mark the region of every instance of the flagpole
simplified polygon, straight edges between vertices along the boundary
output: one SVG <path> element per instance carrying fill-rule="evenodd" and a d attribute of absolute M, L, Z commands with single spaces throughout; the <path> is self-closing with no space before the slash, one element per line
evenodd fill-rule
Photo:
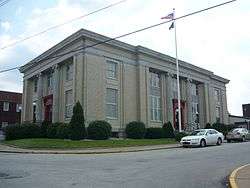
<path fill-rule="evenodd" d="M 180 96 L 180 91 L 179 76 L 179 65 L 178 60 L 177 45 L 176 27 L 175 13 L 175 9 L 173 9 L 173 16 L 174 16 L 173 20 L 174 24 L 175 36 L 175 44 L 176 60 L 176 64 L 177 80 L 177 87 L 178 103 L 178 114 L 179 128 L 179 132 L 183 131 L 182 130 L 181 123 L 181 111 Z"/>

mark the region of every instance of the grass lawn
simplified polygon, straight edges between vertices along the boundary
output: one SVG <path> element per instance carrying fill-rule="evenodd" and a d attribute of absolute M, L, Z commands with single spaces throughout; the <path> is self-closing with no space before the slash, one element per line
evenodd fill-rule
<path fill-rule="evenodd" d="M 114 140 L 96 140 L 90 141 L 86 140 L 78 141 L 65 140 L 61 139 L 50 139 L 43 138 L 39 139 L 25 139 L 6 141 L 3 142 L 4 144 L 18 147 L 22 148 L 33 149 L 74 149 L 95 148 L 110 148 L 138 146 L 160 145 L 178 143 L 173 139 L 136 139 Z"/>

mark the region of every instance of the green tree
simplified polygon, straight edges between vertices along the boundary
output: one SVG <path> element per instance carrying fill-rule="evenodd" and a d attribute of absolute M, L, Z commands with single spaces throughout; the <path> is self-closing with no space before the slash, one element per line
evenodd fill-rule
<path fill-rule="evenodd" d="M 85 125 L 84 123 L 85 121 L 83 113 L 83 109 L 79 101 L 78 101 L 73 108 L 73 115 L 69 124 L 69 135 L 71 140 L 79 140 L 85 138 Z"/>
<path fill-rule="evenodd" d="M 162 128 L 163 128 L 163 136 L 166 138 L 174 138 L 175 136 L 173 127 L 171 123 L 172 122 L 167 122 L 166 124 L 165 122 Z"/>

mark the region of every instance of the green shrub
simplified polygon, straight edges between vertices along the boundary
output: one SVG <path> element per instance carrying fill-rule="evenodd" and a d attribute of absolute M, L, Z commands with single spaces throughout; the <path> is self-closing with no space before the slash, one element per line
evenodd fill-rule
<path fill-rule="evenodd" d="M 152 128 L 147 128 L 146 131 L 145 138 L 150 139 L 156 139 L 163 138 L 164 134 L 163 130 L 162 128 L 154 127 L 150 127 Z"/>
<path fill-rule="evenodd" d="M 5 130 L 5 139 L 8 140 L 22 139 L 27 138 L 40 138 L 41 136 L 41 128 L 38 126 L 34 124 L 28 123 L 24 124 L 20 124 L 22 125 L 17 124 L 13 125 L 8 125 Z"/>
<path fill-rule="evenodd" d="M 47 121 L 43 121 L 41 125 L 41 137 L 46 138 L 47 136 L 47 130 L 49 125 L 51 125 L 51 123 Z"/>
<path fill-rule="evenodd" d="M 228 125 L 220 123 L 214 123 L 212 126 L 212 128 L 222 133 L 224 134 L 222 135 L 226 136 L 227 133 L 234 128 L 238 127 L 234 125 Z"/>
<path fill-rule="evenodd" d="M 112 132 L 111 133 L 112 128 L 110 124 L 108 122 L 104 121 L 92 121 L 89 125 L 87 129 L 88 137 L 89 138 L 95 140 L 103 140 L 107 139 L 111 136 Z"/>
<path fill-rule="evenodd" d="M 63 139 L 68 139 L 69 137 L 69 125 L 65 123 L 63 123 L 59 125 L 58 126 L 56 130 L 56 138 Z"/>
<path fill-rule="evenodd" d="M 71 140 L 79 140 L 84 138 L 86 133 L 85 128 L 83 110 L 81 105 L 79 101 L 75 104 L 75 105 L 73 109 L 73 115 L 69 124 L 69 135 Z"/>
<path fill-rule="evenodd" d="M 168 123 L 164 123 L 163 128 L 163 137 L 166 138 L 174 138 L 175 136 L 173 127 L 171 123 L 172 122 L 166 122 Z"/>
<path fill-rule="evenodd" d="M 128 138 L 139 139 L 140 139 L 144 138 L 146 131 L 145 124 L 142 122 L 133 121 L 133 122 L 128 123 L 126 126 L 126 127 L 125 131 Z"/>
<path fill-rule="evenodd" d="M 187 133 L 183 132 L 176 132 L 175 136 L 175 140 L 179 142 L 180 142 L 182 138 L 188 135 Z"/>
<path fill-rule="evenodd" d="M 212 127 L 210 123 L 207 123 L 205 127 L 205 129 L 212 129 Z"/>
<path fill-rule="evenodd" d="M 47 138 L 52 138 L 53 139 L 57 138 L 57 128 L 63 123 L 56 122 L 58 123 L 54 123 L 48 126 L 47 131 Z"/>

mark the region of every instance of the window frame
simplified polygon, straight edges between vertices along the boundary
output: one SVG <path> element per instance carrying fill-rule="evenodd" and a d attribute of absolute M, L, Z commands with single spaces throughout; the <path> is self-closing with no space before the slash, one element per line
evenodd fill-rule
<path fill-rule="evenodd" d="M 106 60 L 106 78 L 116 80 L 118 79 L 118 62 L 117 62 L 113 60 Z M 111 67 L 110 69 L 111 65 L 114 65 L 114 71 Z M 108 73 L 110 73 L 111 71 L 112 75 Z"/>
<path fill-rule="evenodd" d="M 3 104 L 3 110 L 4 112 L 8 112 L 10 109 L 10 103 L 6 101 L 4 101 Z"/>
<path fill-rule="evenodd" d="M 106 104 L 106 111 L 105 109 L 106 113 L 106 118 L 109 119 L 118 119 L 118 89 L 110 88 L 106 88 L 106 102 L 105 100 Z M 117 102 L 109 102 L 108 99 L 108 90 L 112 90 L 115 91 L 115 101 Z M 115 112 L 114 116 L 110 116 L 110 114 L 108 114 L 108 106 L 112 106 L 115 107 Z M 112 95 L 111 97 L 113 97 Z"/>
<path fill-rule="evenodd" d="M 72 81 L 73 79 L 73 63 L 68 63 L 66 66 L 66 81 Z"/>
<path fill-rule="evenodd" d="M 34 79 L 34 91 L 33 89 L 34 93 L 37 93 L 38 89 L 38 79 Z"/>
<path fill-rule="evenodd" d="M 65 110 L 64 117 L 67 118 L 71 118 L 73 114 L 73 90 L 71 89 L 66 91 L 65 92 Z M 71 93 L 71 103 L 67 103 L 69 102 L 68 96 L 69 98 L 68 94 Z M 71 113 L 68 113 L 69 112 Z"/>

